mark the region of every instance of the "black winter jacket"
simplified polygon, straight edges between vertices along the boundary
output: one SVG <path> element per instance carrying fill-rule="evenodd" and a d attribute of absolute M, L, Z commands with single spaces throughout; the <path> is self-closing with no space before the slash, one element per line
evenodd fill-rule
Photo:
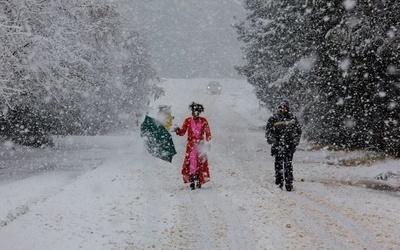
<path fill-rule="evenodd" d="M 289 153 L 294 153 L 299 142 L 301 137 L 301 127 L 295 115 L 290 112 L 285 113 L 277 112 L 273 116 L 269 118 L 266 127 L 266 131 L 265 136 L 268 143 L 272 145 L 271 150 L 271 156 L 283 156 Z"/>

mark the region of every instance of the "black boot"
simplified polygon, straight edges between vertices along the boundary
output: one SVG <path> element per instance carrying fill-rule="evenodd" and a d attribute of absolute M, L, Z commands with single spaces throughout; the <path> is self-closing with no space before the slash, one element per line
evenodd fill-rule
<path fill-rule="evenodd" d="M 193 191 L 195 188 L 195 176 L 194 175 L 190 175 L 190 180 L 191 184 L 190 182 L 190 187 Z"/>
<path fill-rule="evenodd" d="M 201 184 L 199 179 L 199 175 L 197 173 L 196 175 L 196 186 L 197 188 L 201 188 Z"/>

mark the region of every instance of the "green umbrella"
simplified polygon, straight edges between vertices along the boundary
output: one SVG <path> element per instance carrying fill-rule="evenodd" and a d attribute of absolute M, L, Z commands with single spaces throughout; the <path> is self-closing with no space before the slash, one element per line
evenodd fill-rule
<path fill-rule="evenodd" d="M 146 116 L 144 121 L 141 125 L 140 129 L 141 133 L 141 137 L 145 140 L 145 144 L 149 153 L 154 156 L 166 161 L 172 162 L 172 158 L 176 153 L 174 145 L 171 134 L 169 133 L 161 122 L 151 117 Z"/>

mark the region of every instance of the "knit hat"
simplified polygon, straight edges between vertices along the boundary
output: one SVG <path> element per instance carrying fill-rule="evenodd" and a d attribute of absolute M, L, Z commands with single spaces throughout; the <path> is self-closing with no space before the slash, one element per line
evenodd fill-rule
<path fill-rule="evenodd" d="M 286 107 L 289 112 L 289 101 L 285 99 L 283 99 L 280 103 L 278 108 L 282 107 L 282 106 Z"/>

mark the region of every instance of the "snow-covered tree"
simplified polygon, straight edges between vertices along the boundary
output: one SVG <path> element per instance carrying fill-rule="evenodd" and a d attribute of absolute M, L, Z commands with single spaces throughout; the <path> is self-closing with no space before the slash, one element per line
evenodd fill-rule
<path fill-rule="evenodd" d="M 154 97 L 155 92 L 147 89 L 156 88 L 156 76 L 150 61 L 150 53 L 138 32 L 121 29 L 120 17 L 112 3 L 105 0 L 92 1 L 58 0 L 37 1 L 33 0 L 0 1 L 1 12 L 0 17 L 0 59 L 0 75 L 1 135 L 14 139 L 18 137 L 27 137 L 37 145 L 37 130 L 47 138 L 49 132 L 56 134 L 90 134 L 105 133 L 122 128 L 120 109 L 135 110 L 137 116 L 146 112 L 147 100 Z M 138 92 L 143 91 L 141 98 L 127 103 L 122 100 L 132 97 L 126 95 L 133 87 Z M 128 79 L 125 75 L 137 76 L 137 85 L 122 85 L 123 79 Z M 141 65 L 132 65 L 130 73 L 125 70 L 127 60 L 141 61 Z M 127 34 L 134 34 L 138 39 L 132 42 L 128 49 L 125 45 Z M 134 120 L 125 121 L 125 128 L 129 122 L 133 126 Z"/>
<path fill-rule="evenodd" d="M 359 1 L 348 0 L 306 1 L 289 1 L 247 0 L 244 4 L 248 10 L 248 15 L 245 21 L 236 25 L 240 39 L 245 43 L 243 50 L 247 65 L 238 68 L 239 72 L 247 77 L 249 82 L 255 86 L 258 98 L 268 104 L 271 109 L 276 108 L 276 101 L 284 96 L 299 105 L 306 138 L 321 145 L 336 145 L 348 148 L 371 148 L 398 155 L 400 151 L 399 134 L 399 51 L 399 22 L 396 18 L 400 13 L 400 4 L 395 1 L 373 1 L 369 0 Z"/>
<path fill-rule="evenodd" d="M 257 97 L 266 104 L 270 109 L 275 109 L 278 103 L 284 98 L 292 100 L 294 104 L 299 103 L 297 96 L 304 95 L 296 91 L 303 91 L 307 88 L 301 86 L 305 83 L 302 79 L 303 72 L 309 70 L 305 64 L 312 62 L 312 55 L 311 50 L 303 45 L 305 36 L 301 28 L 304 21 L 304 12 L 301 3 L 304 1 L 288 1 L 246 0 L 245 5 L 248 14 L 246 20 L 235 25 L 239 36 L 238 38 L 246 44 L 243 46 L 244 58 L 247 62 L 246 65 L 237 68 L 240 74 L 245 75 L 250 83 L 255 86 Z"/>
<path fill-rule="evenodd" d="M 317 95 L 309 109 L 313 121 L 307 133 L 309 138 L 324 144 L 334 144 L 351 148 L 371 148 L 394 153 L 399 150 L 397 122 L 399 118 L 393 110 L 397 110 L 399 89 L 394 80 L 399 73 L 397 69 L 399 62 L 398 32 L 399 22 L 393 17 L 393 13 L 399 13 L 399 5 L 394 2 L 379 3 L 370 1 L 359 1 L 357 5 L 352 1 L 346 1 L 336 5 L 329 5 L 333 13 L 325 18 L 336 20 L 337 24 L 326 32 L 323 44 L 319 49 L 319 59 L 315 72 L 320 81 L 314 81 L 314 90 Z"/>

